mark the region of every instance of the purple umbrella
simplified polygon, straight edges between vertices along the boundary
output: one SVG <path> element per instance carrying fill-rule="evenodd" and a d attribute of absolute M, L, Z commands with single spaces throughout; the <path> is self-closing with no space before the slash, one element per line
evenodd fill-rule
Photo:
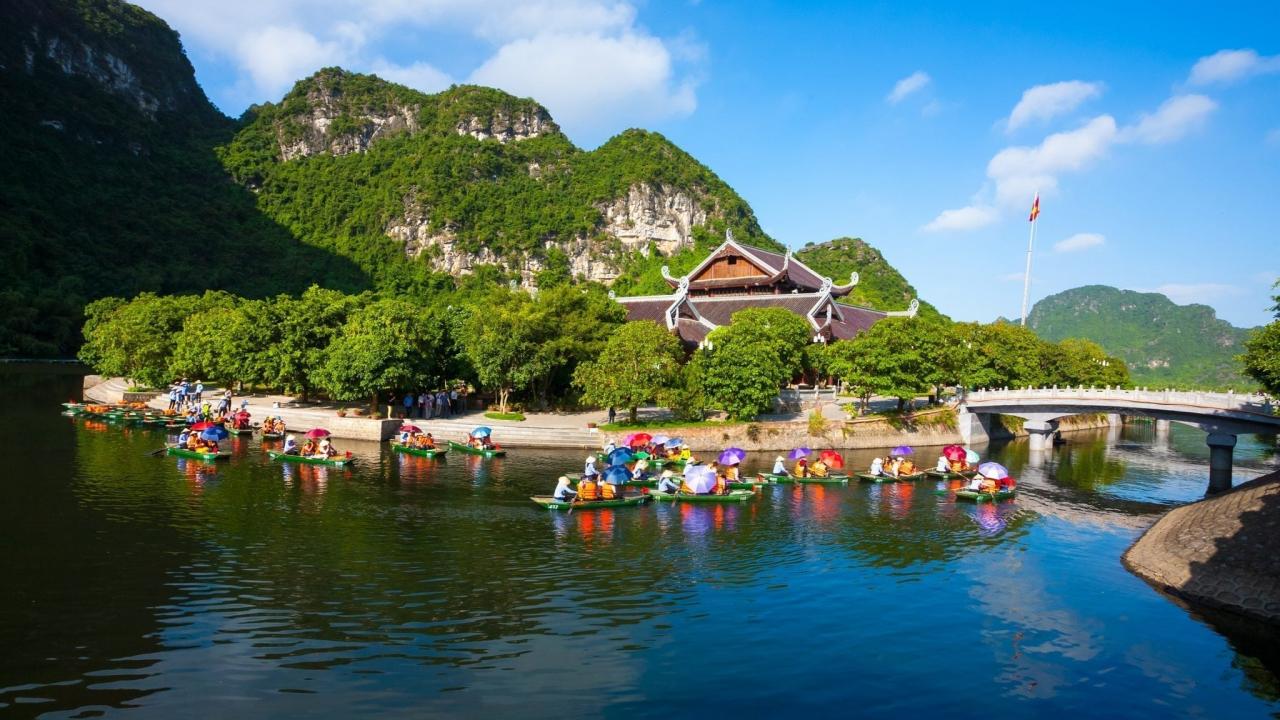
<path fill-rule="evenodd" d="M 707 494 L 714 490 L 716 482 L 716 474 L 709 466 L 699 465 L 694 465 L 686 468 L 684 475 L 684 482 L 697 494 Z"/>
<path fill-rule="evenodd" d="M 812 454 L 812 449 L 805 447 L 793 449 L 788 455 L 788 459 L 793 460 L 804 458 Z"/>
<path fill-rule="evenodd" d="M 890 456 L 897 457 L 907 456 L 913 454 L 913 449 L 909 446 L 902 445 L 904 446 L 897 446 L 890 451 Z"/>
<path fill-rule="evenodd" d="M 726 449 L 720 454 L 717 462 L 722 465 L 735 465 L 741 463 L 747 452 L 739 448 L 731 448 Z"/>
<path fill-rule="evenodd" d="M 979 474 L 989 479 L 996 480 L 1004 479 L 1009 477 L 1009 472 L 1003 465 L 993 462 L 988 462 L 981 464 L 978 468 Z"/>

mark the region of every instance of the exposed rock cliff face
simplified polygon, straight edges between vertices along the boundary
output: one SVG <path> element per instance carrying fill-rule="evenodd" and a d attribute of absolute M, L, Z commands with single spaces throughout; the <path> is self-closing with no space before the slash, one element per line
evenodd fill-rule
<path fill-rule="evenodd" d="M 652 248 L 662 255 L 669 255 L 693 246 L 693 228 L 707 224 L 708 214 L 703 201 L 689 191 L 662 185 L 636 184 L 630 187 L 626 196 L 597 206 L 601 214 L 600 233 L 619 242 L 611 243 L 581 236 L 569 241 L 545 241 L 543 253 L 558 249 L 568 257 L 572 275 L 589 280 L 608 283 L 619 276 L 621 253 L 639 251 L 647 254 Z M 392 220 L 384 229 L 387 236 L 404 244 L 406 255 L 412 258 L 424 257 L 436 270 L 454 275 L 467 274 L 477 265 L 496 264 L 521 273 L 527 284 L 546 266 L 537 255 L 499 257 L 485 246 L 471 252 L 460 244 L 454 228 L 442 223 L 432 223 L 431 209 L 420 201 L 415 190 L 405 197 L 403 215 Z"/>
<path fill-rule="evenodd" d="M 136 73 L 124 60 L 109 52 L 100 51 L 89 45 L 74 39 L 65 39 L 56 35 L 42 35 L 38 28 L 31 28 L 29 45 L 24 44 L 25 72 L 33 75 L 37 58 L 48 59 L 66 75 L 81 76 L 92 80 L 109 93 L 126 98 L 148 117 L 153 119 L 158 109 L 175 110 L 177 103 L 172 95 L 161 99 L 145 89 Z"/>
<path fill-rule="evenodd" d="M 559 130 L 558 126 L 552 121 L 549 114 L 541 106 L 529 111 L 518 110 L 510 113 L 504 109 L 499 109 L 487 116 L 473 116 L 460 119 L 455 128 L 458 135 L 468 135 L 479 140 L 494 139 L 501 143 L 528 139 Z"/>
<path fill-rule="evenodd" d="M 281 123 L 276 127 L 281 160 L 286 161 L 327 152 L 335 156 L 367 151 L 370 145 L 377 140 L 405 132 L 416 132 L 419 127 L 417 119 L 418 106 L 396 105 L 377 112 L 371 111 L 351 117 L 342 106 L 339 94 L 332 88 L 315 88 L 306 95 L 311 113 L 292 117 L 289 123 Z"/>

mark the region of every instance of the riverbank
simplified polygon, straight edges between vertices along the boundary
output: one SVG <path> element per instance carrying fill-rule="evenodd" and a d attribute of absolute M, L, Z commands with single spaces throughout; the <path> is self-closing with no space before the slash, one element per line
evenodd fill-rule
<path fill-rule="evenodd" d="M 1274 542 L 1280 535 L 1280 471 L 1245 483 L 1227 492 L 1172 510 L 1158 521 L 1125 552 L 1123 562 L 1129 570 L 1161 590 L 1192 603 L 1232 612 L 1280 627 L 1280 554 L 1276 553 Z"/>

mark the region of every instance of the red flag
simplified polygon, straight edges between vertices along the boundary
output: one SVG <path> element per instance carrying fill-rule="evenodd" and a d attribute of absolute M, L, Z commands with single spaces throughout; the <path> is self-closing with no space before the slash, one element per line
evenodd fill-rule
<path fill-rule="evenodd" d="M 1035 221 L 1040 213 L 1040 206 L 1038 192 L 1035 196 L 1029 217 L 1029 222 L 1035 222 Z"/>

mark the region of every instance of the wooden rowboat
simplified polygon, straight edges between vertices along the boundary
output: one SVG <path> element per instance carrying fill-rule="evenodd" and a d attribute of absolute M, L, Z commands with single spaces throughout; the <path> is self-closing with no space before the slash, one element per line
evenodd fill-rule
<path fill-rule="evenodd" d="M 657 501 L 716 503 L 743 502 L 756 496 L 754 490 L 739 489 L 730 490 L 728 494 L 722 495 L 709 494 L 663 493 L 649 493 Z"/>
<path fill-rule="evenodd" d="M 952 472 L 941 472 L 935 469 L 925 471 L 926 475 L 932 478 L 945 480 L 952 479 L 969 479 L 976 475 L 976 470 L 966 471 L 958 473 Z"/>
<path fill-rule="evenodd" d="M 448 448 L 423 448 L 411 447 L 398 443 L 390 443 L 393 452 L 429 458 L 443 457 L 448 452 Z"/>
<path fill-rule="evenodd" d="M 333 457 L 333 458 L 310 456 L 293 455 L 275 451 L 268 451 L 268 454 L 271 459 L 286 462 L 321 465 L 340 467 L 344 467 L 355 462 L 355 458 L 350 455 Z"/>
<path fill-rule="evenodd" d="M 843 484 L 849 482 L 850 478 L 847 474 L 840 473 L 838 474 L 834 473 L 824 477 L 817 477 L 813 476 L 801 477 L 771 473 L 759 473 L 757 476 L 761 482 L 768 483 L 795 483 L 818 484 Z"/>
<path fill-rule="evenodd" d="M 250 436 L 254 433 L 254 429 L 252 426 L 243 428 L 236 428 L 228 423 L 223 425 L 227 432 L 233 435 Z"/>
<path fill-rule="evenodd" d="M 261 441 L 277 441 L 283 439 L 286 435 L 283 433 L 270 433 L 264 432 L 261 436 Z"/>
<path fill-rule="evenodd" d="M 460 443 L 450 440 L 448 444 L 450 448 L 466 454 L 476 455 L 486 457 L 502 457 L 506 455 L 505 449 L 493 449 L 487 450 L 477 449 L 466 444 Z"/>
<path fill-rule="evenodd" d="M 892 476 L 888 475 L 873 475 L 869 473 L 859 473 L 856 477 L 865 482 L 885 483 L 898 482 L 907 482 L 921 479 L 927 477 L 926 472 L 919 472 L 909 475 Z"/>
<path fill-rule="evenodd" d="M 531 496 L 530 499 L 541 506 L 554 510 L 590 510 L 642 505 L 651 501 L 652 495 L 638 495 L 608 500 L 588 501 L 565 501 L 557 500 L 551 496 Z"/>
<path fill-rule="evenodd" d="M 174 446 L 168 446 L 166 449 L 166 454 L 172 456 L 200 460 L 208 462 L 213 462 L 219 460 L 229 460 L 232 453 L 228 450 L 223 450 L 216 453 L 196 451 L 191 450 Z"/>
<path fill-rule="evenodd" d="M 993 502 L 1011 499 L 1015 497 L 1017 493 L 1016 489 L 1010 490 L 999 491 L 992 493 L 986 493 L 968 490 L 962 490 L 956 491 L 955 495 L 957 501 L 961 501 L 978 503 L 987 502 Z"/>

